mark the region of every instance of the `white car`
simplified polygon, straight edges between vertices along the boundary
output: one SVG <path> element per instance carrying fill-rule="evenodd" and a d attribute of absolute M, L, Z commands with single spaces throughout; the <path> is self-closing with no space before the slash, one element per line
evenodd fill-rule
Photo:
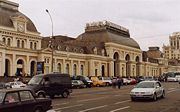
<path fill-rule="evenodd" d="M 8 82 L 7 85 L 8 85 L 12 88 L 21 88 L 26 86 L 26 84 L 25 84 L 20 81 L 16 81 L 12 82 Z"/>
<path fill-rule="evenodd" d="M 108 86 L 112 85 L 112 81 L 110 77 L 98 77 L 99 79 L 100 80 L 105 83 L 106 83 L 106 86 Z"/>
<path fill-rule="evenodd" d="M 177 82 L 178 81 L 180 84 L 180 75 L 176 75 L 175 77 Z"/>
<path fill-rule="evenodd" d="M 143 81 L 139 83 L 131 90 L 130 94 L 132 102 L 133 101 L 135 101 L 137 99 L 153 99 L 155 102 L 159 97 L 164 98 L 165 96 L 165 89 L 164 89 L 159 81 Z"/>
<path fill-rule="evenodd" d="M 167 77 L 167 81 L 170 82 L 176 82 L 177 80 L 177 78 L 175 77 Z"/>

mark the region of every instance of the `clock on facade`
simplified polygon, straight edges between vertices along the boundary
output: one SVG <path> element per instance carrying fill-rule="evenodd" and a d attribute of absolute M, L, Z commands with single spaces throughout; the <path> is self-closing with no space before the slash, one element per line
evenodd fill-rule
<path fill-rule="evenodd" d="M 21 32 L 24 32 L 24 25 L 22 24 L 18 24 L 17 26 L 17 30 Z"/>

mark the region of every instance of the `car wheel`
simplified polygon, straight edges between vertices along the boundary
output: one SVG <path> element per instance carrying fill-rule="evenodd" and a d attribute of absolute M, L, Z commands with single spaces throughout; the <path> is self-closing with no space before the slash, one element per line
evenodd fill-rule
<path fill-rule="evenodd" d="M 135 101 L 135 98 L 131 97 L 131 101 Z"/>
<path fill-rule="evenodd" d="M 42 112 L 42 109 L 40 108 L 36 108 L 34 112 Z"/>
<path fill-rule="evenodd" d="M 46 97 L 44 93 L 39 93 L 38 96 L 40 98 L 45 98 Z"/>
<path fill-rule="evenodd" d="M 54 95 L 50 95 L 50 98 L 53 99 L 54 97 Z"/>
<path fill-rule="evenodd" d="M 157 96 L 156 93 L 154 93 L 153 98 L 154 102 L 155 101 L 157 100 Z"/>
<path fill-rule="evenodd" d="M 69 94 L 67 91 L 64 91 L 62 95 L 63 98 L 68 98 Z"/>
<path fill-rule="evenodd" d="M 161 98 L 165 98 L 165 91 L 163 91 Z"/>
<path fill-rule="evenodd" d="M 107 83 L 106 82 L 106 86 L 109 86 L 111 84 Z"/>

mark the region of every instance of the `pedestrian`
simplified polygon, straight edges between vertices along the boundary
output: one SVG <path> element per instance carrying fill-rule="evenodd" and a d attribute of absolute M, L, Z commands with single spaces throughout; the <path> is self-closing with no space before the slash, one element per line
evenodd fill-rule
<path fill-rule="evenodd" d="M 122 88 L 121 87 L 121 84 L 122 82 L 120 77 L 117 77 L 117 81 L 118 89 Z"/>
<path fill-rule="evenodd" d="M 116 88 L 116 80 L 115 76 L 112 80 L 112 87 L 115 88 Z"/>

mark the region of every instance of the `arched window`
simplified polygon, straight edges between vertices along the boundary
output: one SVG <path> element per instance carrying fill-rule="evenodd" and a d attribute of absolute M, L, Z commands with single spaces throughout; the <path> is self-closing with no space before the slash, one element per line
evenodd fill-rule
<path fill-rule="evenodd" d="M 3 38 L 3 41 L 6 45 L 6 40 L 7 39 Z"/>
<path fill-rule="evenodd" d="M 21 46 L 22 44 L 22 48 L 24 48 L 24 41 L 22 41 Z"/>
<path fill-rule="evenodd" d="M 57 71 L 61 73 L 61 64 L 59 62 L 57 66 Z"/>
<path fill-rule="evenodd" d="M 17 40 L 17 47 L 20 48 L 20 40 Z"/>
<path fill-rule="evenodd" d="M 33 49 L 33 44 L 34 43 L 30 42 L 30 49 Z"/>
<path fill-rule="evenodd" d="M 73 75 L 75 75 L 76 77 L 77 73 L 77 68 L 76 64 L 74 64 L 73 69 Z"/>
<path fill-rule="evenodd" d="M 8 42 L 7 43 L 9 47 L 11 45 L 11 41 L 9 37 L 8 39 Z"/>
<path fill-rule="evenodd" d="M 34 49 L 37 49 L 37 43 L 35 41 L 34 45 Z"/>
<path fill-rule="evenodd" d="M 70 74 L 69 73 L 69 64 L 66 64 L 66 73 Z"/>
<path fill-rule="evenodd" d="M 84 73 L 84 67 L 85 66 L 81 65 L 81 70 L 80 68 L 81 74 L 82 76 Z"/>

